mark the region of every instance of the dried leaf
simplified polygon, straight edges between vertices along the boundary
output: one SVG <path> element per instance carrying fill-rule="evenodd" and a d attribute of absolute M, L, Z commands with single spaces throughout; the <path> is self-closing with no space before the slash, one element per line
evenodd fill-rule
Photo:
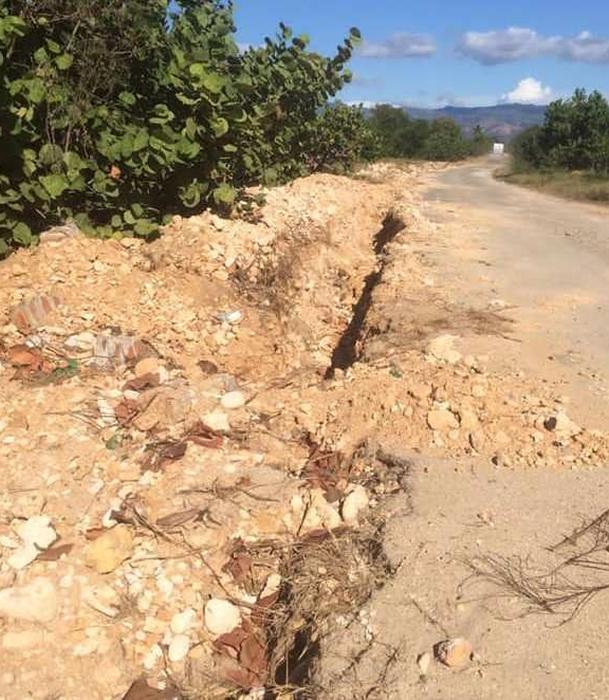
<path fill-rule="evenodd" d="M 128 427 L 136 416 L 138 415 L 138 408 L 136 402 L 125 399 L 124 398 L 114 409 L 117 422 L 123 427 Z"/>
<path fill-rule="evenodd" d="M 64 545 L 59 545 L 46 550 L 40 553 L 37 558 L 38 561 L 45 561 L 50 562 L 59 560 L 64 554 L 69 554 L 72 550 L 74 546 L 73 544 L 62 544 Z"/>
<path fill-rule="evenodd" d="M 176 690 L 172 689 L 167 689 L 161 690 L 151 687 L 147 682 L 145 678 L 140 678 L 132 684 L 122 700 L 184 700 L 182 695 Z"/>
<path fill-rule="evenodd" d="M 205 425 L 203 422 L 198 422 L 191 430 L 186 437 L 187 440 L 191 441 L 200 446 L 212 449 L 217 449 L 221 448 L 224 442 L 224 438 L 221 434 Z"/>
<path fill-rule="evenodd" d="M 147 457 L 144 461 L 145 468 L 154 471 L 159 471 L 170 462 L 180 460 L 187 452 L 187 442 L 168 441 L 150 444 L 146 447 Z"/>
<path fill-rule="evenodd" d="M 233 658 L 237 658 L 241 649 L 242 644 L 250 635 L 250 633 L 240 626 L 228 633 L 222 635 L 214 640 L 214 646 L 221 652 L 227 654 Z"/>
<path fill-rule="evenodd" d="M 242 689 L 247 690 L 255 686 L 257 682 L 256 675 L 246 670 L 240 665 L 238 661 L 227 656 L 221 656 L 218 666 L 219 674 L 222 679 Z"/>
<path fill-rule="evenodd" d="M 268 674 L 268 656 L 266 647 L 255 635 L 251 635 L 242 643 L 239 657 L 239 661 L 242 667 L 249 671 L 257 677 L 259 685 L 264 685 Z"/>
<path fill-rule="evenodd" d="M 94 541 L 107 531 L 105 528 L 92 528 L 85 531 L 85 538 L 89 541 Z"/>
<path fill-rule="evenodd" d="M 13 366 L 18 367 L 22 367 L 34 370 L 38 370 L 42 368 L 44 361 L 44 359 L 40 350 L 36 348 L 31 348 L 26 345 L 21 344 L 10 347 L 7 352 L 7 361 Z"/>
<path fill-rule="evenodd" d="M 159 527 L 168 529 L 181 526 L 197 518 L 201 514 L 201 510 L 197 508 L 191 509 L 171 514 L 158 519 L 156 523 Z"/>
<path fill-rule="evenodd" d="M 245 551 L 232 554 L 230 559 L 225 565 L 222 570 L 231 574 L 236 583 L 243 584 L 251 578 L 253 559 L 251 555 Z"/>
<path fill-rule="evenodd" d="M 218 373 L 218 368 L 213 362 L 206 360 L 200 360 L 197 364 L 203 373 L 207 375 L 212 375 Z"/>
<path fill-rule="evenodd" d="M 331 502 L 338 500 L 344 495 L 337 488 L 337 484 L 348 476 L 348 470 L 345 468 L 342 455 L 338 452 L 325 450 L 317 443 L 310 439 L 308 440 L 309 450 L 309 455 L 307 463 L 304 468 L 302 474 L 305 479 L 310 482 L 312 486 L 322 489 L 325 493 L 327 499 Z"/>
<path fill-rule="evenodd" d="M 156 372 L 151 372 L 135 378 L 127 382 L 124 387 L 123 390 L 141 391 L 146 389 L 158 387 L 160 383 L 160 375 Z"/>
<path fill-rule="evenodd" d="M 252 623 L 260 627 L 264 627 L 269 616 L 268 612 L 275 604 L 279 599 L 279 592 L 275 592 L 258 600 L 254 609 L 251 614 Z"/>

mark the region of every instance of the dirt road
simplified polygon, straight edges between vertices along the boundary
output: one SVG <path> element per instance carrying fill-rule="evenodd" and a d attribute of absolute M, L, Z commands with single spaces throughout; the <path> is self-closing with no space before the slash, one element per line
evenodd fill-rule
<path fill-rule="evenodd" d="M 385 532 L 385 547 L 396 575 L 368 604 L 346 634 L 339 632 L 324 646 L 323 668 L 336 685 L 335 697 L 449 698 L 453 700 L 598 699 L 607 697 L 607 673 L 604 659 L 604 597 L 580 599 L 585 603 L 572 620 L 535 603 L 546 599 L 581 594 L 583 587 L 606 584 L 604 562 L 596 573 L 578 566 L 557 569 L 571 551 L 547 549 L 607 508 L 607 461 L 599 455 L 584 470 L 571 464 L 560 449 L 555 463 L 529 462 L 535 469 L 513 469 L 475 457 L 432 458 L 429 452 L 406 451 L 403 435 L 394 434 L 393 449 L 408 462 L 408 493 L 398 495 L 386 508 L 390 515 Z M 606 378 L 609 373 L 609 307 L 607 303 L 609 244 L 609 211 L 563 201 L 495 181 L 492 162 L 458 167 L 427 175 L 421 212 L 436 225 L 435 235 L 419 237 L 411 244 L 429 272 L 420 304 L 409 298 L 406 313 L 417 317 L 418 327 L 435 327 L 456 334 L 461 351 L 486 356 L 499 376 L 524 374 L 565 394 L 559 399 L 579 421 L 607 430 Z M 468 638 L 476 651 L 476 662 L 457 670 L 426 660 L 437 641 L 456 637 Z M 579 544 L 593 550 L 604 538 L 605 521 Z M 512 416 L 520 411 L 508 385 L 499 410 Z M 507 327 L 495 327 L 490 311 L 511 319 Z M 472 564 L 491 575 L 492 583 L 472 573 Z M 553 576 L 532 582 L 530 575 L 554 570 Z M 400 313 L 399 302 L 388 311 L 394 320 Z M 490 441 L 501 450 L 499 432 Z M 562 574 L 570 578 L 565 591 Z"/>
<path fill-rule="evenodd" d="M 482 301 L 508 308 L 510 317 L 516 322 L 513 343 L 493 348 L 497 361 L 511 359 L 539 376 L 562 380 L 574 397 L 577 412 L 600 428 L 608 418 L 607 381 L 609 374 L 609 212 L 606 208 L 571 202 L 503 183 L 492 176 L 499 162 L 491 160 L 448 170 L 431 181 L 426 196 L 431 218 L 447 223 L 446 230 L 452 234 L 432 257 L 444 278 L 448 278 L 458 295 L 479 307 Z"/>

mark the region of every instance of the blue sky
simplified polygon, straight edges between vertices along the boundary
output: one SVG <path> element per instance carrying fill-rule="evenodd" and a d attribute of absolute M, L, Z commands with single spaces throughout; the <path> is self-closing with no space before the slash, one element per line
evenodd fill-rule
<path fill-rule="evenodd" d="M 556 97 L 571 94 L 576 87 L 600 90 L 609 96 L 609 0 L 511 0 L 507 2 L 463 0 L 313 0 L 239 0 L 237 4 L 238 41 L 258 44 L 283 21 L 299 33 L 307 33 L 313 38 L 313 49 L 331 53 L 351 26 L 358 26 L 367 41 L 351 65 L 356 77 L 354 83 L 344 90 L 343 100 L 433 106 L 447 104 L 479 105 L 508 101 L 545 103 Z"/>

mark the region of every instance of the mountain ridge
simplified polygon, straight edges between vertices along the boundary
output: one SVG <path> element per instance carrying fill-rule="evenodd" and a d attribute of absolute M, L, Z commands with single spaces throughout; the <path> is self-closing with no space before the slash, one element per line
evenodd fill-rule
<path fill-rule="evenodd" d="M 462 127 L 465 133 L 469 135 L 477 125 L 481 126 L 485 132 L 494 138 L 501 141 L 509 141 L 525 129 L 543 123 L 546 106 L 514 103 L 508 103 L 482 107 L 462 107 L 449 105 L 441 108 L 423 108 L 406 106 L 402 108 L 414 119 L 432 120 L 444 117 L 452 118 Z"/>

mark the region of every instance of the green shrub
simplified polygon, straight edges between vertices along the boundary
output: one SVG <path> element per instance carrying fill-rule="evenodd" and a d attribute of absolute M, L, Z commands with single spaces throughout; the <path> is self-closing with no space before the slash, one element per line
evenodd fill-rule
<path fill-rule="evenodd" d="M 588 94 L 583 90 L 576 90 L 572 98 L 558 100 L 548 105 L 543 126 L 526 130 L 515 139 L 511 148 L 517 169 L 555 169 L 573 171 L 589 171 L 597 175 L 609 175 L 609 103 L 598 91 Z"/>
<path fill-rule="evenodd" d="M 358 113 L 320 116 L 320 110 L 351 78 L 346 66 L 360 33 L 354 29 L 331 59 L 309 51 L 307 36 L 294 37 L 283 24 L 277 37 L 242 53 L 236 45 L 232 2 L 219 0 L 179 0 L 177 13 L 169 15 L 169 0 L 10 0 L 0 0 L 0 253 L 33 242 L 38 231 L 72 217 L 84 230 L 102 236 L 131 234 L 147 237 L 157 234 L 165 212 L 211 204 L 228 210 L 236 201 L 240 189 L 255 183 L 276 184 L 326 165 L 334 158 L 346 165 L 358 155 L 352 144 L 345 144 L 342 129 L 360 126 Z M 324 133 L 323 143 L 313 137 L 317 128 Z"/>

